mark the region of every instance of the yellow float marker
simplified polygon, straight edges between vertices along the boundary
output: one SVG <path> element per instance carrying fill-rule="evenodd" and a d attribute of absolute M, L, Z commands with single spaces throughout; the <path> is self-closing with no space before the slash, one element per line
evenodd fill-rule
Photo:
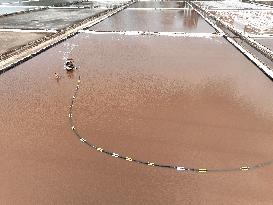
<path fill-rule="evenodd" d="M 126 157 L 127 162 L 128 161 L 132 161 L 132 158 L 128 157 Z"/>
<path fill-rule="evenodd" d="M 207 172 L 207 169 L 203 168 L 202 168 L 198 169 L 199 174 L 200 173 L 203 173 Z"/>
<path fill-rule="evenodd" d="M 240 168 L 242 171 L 248 171 L 249 169 L 249 167 L 248 166 L 244 166 Z"/>
<path fill-rule="evenodd" d="M 103 149 L 99 147 L 98 149 L 97 147 L 97 151 L 98 151 L 102 152 L 103 150 Z"/>
<path fill-rule="evenodd" d="M 87 141 L 83 138 L 81 138 L 80 140 L 81 142 L 85 142 Z"/>

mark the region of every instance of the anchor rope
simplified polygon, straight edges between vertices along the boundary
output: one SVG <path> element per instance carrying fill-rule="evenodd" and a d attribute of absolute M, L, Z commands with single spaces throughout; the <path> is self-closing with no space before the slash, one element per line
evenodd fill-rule
<path fill-rule="evenodd" d="M 198 173 L 215 172 L 224 172 L 243 171 L 247 171 L 256 169 L 271 165 L 273 162 L 273 160 L 263 162 L 247 166 L 245 165 L 240 167 L 230 168 L 217 168 L 213 169 L 203 168 L 197 168 L 189 167 L 178 165 L 165 164 L 161 164 L 154 162 L 136 159 L 132 157 L 123 155 L 116 152 L 112 152 L 104 149 L 100 146 L 91 143 L 86 140 L 78 131 L 75 126 L 73 119 L 73 110 L 75 102 L 80 87 L 81 79 L 79 75 L 78 77 L 77 84 L 69 106 L 69 113 L 68 115 L 71 128 L 73 133 L 80 141 L 82 143 L 86 145 L 90 148 L 97 151 L 105 154 L 114 158 L 122 159 L 123 160 L 128 162 L 132 162 L 137 164 L 141 164 L 153 167 L 166 168 L 175 170 L 181 172 L 194 172 Z"/>

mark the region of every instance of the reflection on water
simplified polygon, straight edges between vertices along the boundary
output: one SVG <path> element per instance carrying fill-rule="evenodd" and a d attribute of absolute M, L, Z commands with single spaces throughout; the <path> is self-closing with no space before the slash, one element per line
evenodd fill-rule
<path fill-rule="evenodd" d="M 187 2 L 182 2 L 168 1 L 170 2 L 162 1 L 142 1 L 135 3 L 129 7 L 134 8 L 189 8 L 189 4 L 185 3 Z"/>
<path fill-rule="evenodd" d="M 74 79 L 75 77 L 75 75 L 73 71 L 68 71 L 67 73 L 67 77 L 70 79 Z"/>
<path fill-rule="evenodd" d="M 177 4 L 179 8 L 191 8 L 188 6 L 190 5 L 185 2 L 176 2 L 176 4 Z"/>
<path fill-rule="evenodd" d="M 184 27 L 191 29 L 196 28 L 198 24 L 199 17 L 200 17 L 198 13 L 194 10 L 187 10 L 182 12 L 183 14 L 183 23 Z"/>
<path fill-rule="evenodd" d="M 153 11 L 147 10 L 128 10 L 126 9 L 111 17 L 92 27 L 91 26 L 91 30 L 106 31 L 146 31 L 161 32 L 165 31 L 169 32 L 173 32 L 206 33 L 204 32 L 211 33 L 216 31 L 203 19 L 199 18 L 199 14 L 194 11 L 189 9 L 177 10 L 157 10 Z"/>

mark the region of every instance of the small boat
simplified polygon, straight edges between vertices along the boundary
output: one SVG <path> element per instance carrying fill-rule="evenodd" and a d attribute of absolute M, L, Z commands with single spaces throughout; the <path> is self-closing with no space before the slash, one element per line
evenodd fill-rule
<path fill-rule="evenodd" d="M 68 71 L 72 71 L 73 69 L 77 69 L 76 68 L 73 62 L 73 59 L 67 59 L 65 63 L 65 69 Z"/>

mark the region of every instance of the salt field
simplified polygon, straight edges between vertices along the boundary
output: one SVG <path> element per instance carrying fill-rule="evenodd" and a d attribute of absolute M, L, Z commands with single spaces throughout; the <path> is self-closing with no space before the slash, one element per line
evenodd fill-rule
<path fill-rule="evenodd" d="M 271 21 L 273 18 L 273 10 L 269 11 L 255 11 L 249 10 L 247 11 L 222 11 L 216 12 L 216 15 L 224 21 L 232 25 L 238 29 L 239 30 L 246 33 L 253 34 L 273 34 L 273 22 Z"/>
<path fill-rule="evenodd" d="M 26 13 L 19 16 L 13 15 L 15 16 L 9 16 L 5 18 L 0 18 L 0 29 L 31 29 L 44 30 L 48 29 L 52 30 L 61 29 L 70 25 L 73 23 L 94 15 L 104 10 L 100 9 L 72 9 L 74 8 L 60 9 L 48 9 L 41 11 Z"/>
<path fill-rule="evenodd" d="M 217 9 L 226 10 L 261 10 L 259 9 L 264 10 L 271 9 L 266 6 L 267 5 L 259 4 L 253 4 L 246 2 L 239 1 L 233 0 L 226 0 L 222 1 L 200 1 L 194 2 L 197 4 L 206 9 L 211 10 L 215 10 L 213 9 L 219 10 Z"/>
<path fill-rule="evenodd" d="M 0 5 L 20 6 L 59 6 L 70 5 L 68 4 L 79 2 L 76 0 L 1 0 Z"/>
<path fill-rule="evenodd" d="M 256 24 L 252 17 L 247 20 L 257 27 L 254 33 L 244 33 L 236 23 L 227 20 L 231 11 L 236 16 L 247 17 L 249 9 L 259 9 L 263 12 L 270 12 L 253 3 L 221 1 L 182 2 L 174 1 L 102 2 L 68 2 L 67 7 L 49 8 L 45 10 L 12 15 L 0 18 L 0 68 L 0 104 L 0 163 L 0 204 L 145 204 L 149 205 L 168 204 L 248 204 L 273 204 L 272 170 L 273 166 L 273 126 L 273 88 L 270 52 L 273 51 L 271 34 L 264 31 L 264 26 L 270 26 L 270 19 L 264 19 L 264 25 Z M 266 56 L 262 49 L 250 45 L 247 40 L 254 40 L 268 49 Z M 101 5 L 96 8 L 75 8 L 75 4 L 88 6 Z M 68 61 L 73 64 L 73 69 L 68 71 Z M 236 33 L 223 25 L 230 24 Z M 31 41 L 37 41 L 32 47 L 28 47 Z M 21 51 L 15 49 L 23 46 L 27 47 Z M 37 52 L 38 46 L 46 48 Z M 218 17 L 223 24 L 215 22 Z M 99 15 L 102 10 L 105 14 Z"/>

